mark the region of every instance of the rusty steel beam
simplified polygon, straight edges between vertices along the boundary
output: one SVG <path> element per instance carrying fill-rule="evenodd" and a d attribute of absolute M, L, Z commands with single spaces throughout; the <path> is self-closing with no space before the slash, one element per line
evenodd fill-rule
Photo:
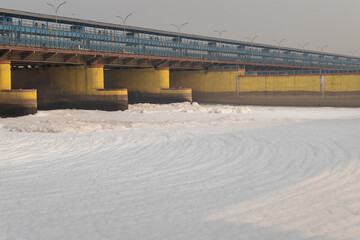
<path fill-rule="evenodd" d="M 118 56 L 115 57 L 111 57 L 106 59 L 106 61 L 107 59 L 106 64 L 112 64 L 121 58 Z"/>
<path fill-rule="evenodd" d="M 123 63 L 124 65 L 128 65 L 135 60 L 137 59 L 135 58 L 125 58 L 124 60 L 123 58 Z"/>
<path fill-rule="evenodd" d="M 169 61 L 169 64 L 168 65 L 170 68 L 180 63 L 179 61 Z"/>
<path fill-rule="evenodd" d="M 212 63 L 202 63 L 203 68 L 205 69 L 213 65 Z"/>
<path fill-rule="evenodd" d="M 47 53 L 43 55 L 43 61 L 45 61 L 45 62 L 49 60 L 53 57 L 57 55 L 57 52 L 49 52 L 51 53 Z"/>
<path fill-rule="evenodd" d="M 77 54 L 67 54 L 69 55 L 65 55 L 64 58 L 64 62 L 68 62 L 72 60 L 77 57 Z"/>
<path fill-rule="evenodd" d="M 104 57 L 101 55 L 92 55 L 94 56 L 89 56 L 91 57 L 87 58 L 86 63 L 89 65 L 93 64 L 100 59 Z"/>
<path fill-rule="evenodd" d="M 184 61 L 180 63 L 180 67 L 184 67 L 188 64 L 192 62 L 189 61 Z"/>
<path fill-rule="evenodd" d="M 159 62 L 155 63 L 155 65 L 153 66 L 158 67 L 162 67 L 160 66 L 168 61 L 169 60 L 160 60 Z"/>
<path fill-rule="evenodd" d="M 5 57 L 10 54 L 12 50 L 10 49 L 4 49 L 0 54 L 0 58 Z"/>
<path fill-rule="evenodd" d="M 27 52 L 24 52 L 21 57 L 23 59 L 21 60 L 26 60 L 30 57 L 34 55 L 36 52 L 37 51 L 31 51 Z"/>
<path fill-rule="evenodd" d="M 149 61 L 151 60 L 147 59 L 138 59 L 137 64 L 138 65 L 140 66 L 148 62 Z"/>

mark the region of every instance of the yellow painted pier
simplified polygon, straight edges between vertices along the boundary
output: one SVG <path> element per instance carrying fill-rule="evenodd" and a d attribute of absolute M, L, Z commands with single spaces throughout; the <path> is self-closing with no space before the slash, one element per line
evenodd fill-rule
<path fill-rule="evenodd" d="M 192 102 L 192 88 L 186 88 L 176 87 L 170 88 L 170 73 L 169 68 L 147 68 L 145 69 L 110 69 L 105 72 L 105 86 L 109 88 L 127 88 L 129 92 L 129 101 L 133 103 L 143 102 L 156 103 L 165 103 L 189 101 Z"/>
<path fill-rule="evenodd" d="M 30 114 L 35 114 L 37 111 L 37 90 L 20 90 L 12 89 L 11 78 L 11 61 L 0 61 L 0 116 L 5 117 L 20 116 Z"/>
<path fill-rule="evenodd" d="M 88 66 L 73 66 L 47 67 L 27 69 L 20 69 L 14 70 L 13 82 L 18 87 L 30 87 L 37 88 L 39 97 L 38 100 L 40 109 L 69 108 L 92 109 L 105 110 L 112 111 L 128 109 L 128 102 L 127 89 L 104 89 L 104 70 L 103 65 L 90 65 Z"/>
<path fill-rule="evenodd" d="M 257 105 L 304 106 L 333 106 L 360 107 L 360 74 L 324 74 L 302 75 L 269 75 L 271 76 L 245 75 L 245 69 L 211 70 L 171 70 L 167 68 L 160 68 L 104 69 L 104 65 L 50 66 L 42 66 L 35 68 L 11 68 L 11 63 L 3 60 L 0 64 L 0 116 L 15 116 L 34 113 L 39 109 L 74 108 L 107 110 L 112 111 L 128 109 L 128 102 L 165 103 L 188 101 L 195 101 L 207 103 Z M 37 89 L 35 90 L 21 90 L 23 89 Z"/>

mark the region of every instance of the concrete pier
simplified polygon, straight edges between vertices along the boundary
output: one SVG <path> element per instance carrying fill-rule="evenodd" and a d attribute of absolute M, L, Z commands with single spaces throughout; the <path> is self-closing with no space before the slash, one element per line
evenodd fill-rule
<path fill-rule="evenodd" d="M 129 91 L 129 103 L 165 103 L 189 101 L 192 102 L 192 92 L 191 88 L 182 88 L 178 87 L 174 88 L 170 88 L 170 73 L 169 68 L 150 68 L 146 69 L 110 69 L 105 72 L 105 86 L 109 88 L 127 88 Z"/>
<path fill-rule="evenodd" d="M 25 115 L 30 114 L 35 114 L 37 111 L 37 90 L 13 90 L 11 86 L 11 61 L 0 61 L 0 117 L 12 117 Z"/>
<path fill-rule="evenodd" d="M 28 69 L 18 69 L 14 70 L 13 82 L 18 87 L 32 87 L 38 89 L 38 99 L 39 109 L 77 108 L 82 109 L 94 109 L 111 111 L 124 110 L 128 109 L 128 102 L 127 89 L 104 89 L 104 74 L 103 65 L 90 65 L 88 66 L 73 66 L 47 67 Z"/>
<path fill-rule="evenodd" d="M 197 101 L 211 103 L 223 103 L 223 98 L 225 99 L 229 96 L 233 95 L 236 91 L 236 82 L 235 80 L 238 75 L 243 75 L 245 71 L 244 69 L 232 69 L 228 70 L 202 70 L 180 71 L 170 71 L 170 87 L 175 88 L 192 88 L 193 101 Z"/>

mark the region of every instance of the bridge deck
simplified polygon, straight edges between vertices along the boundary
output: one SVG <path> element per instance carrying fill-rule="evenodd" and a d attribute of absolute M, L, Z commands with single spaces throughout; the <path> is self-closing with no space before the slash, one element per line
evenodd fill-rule
<path fill-rule="evenodd" d="M 46 61 L 46 57 L 41 60 L 38 53 L 39 48 L 51 53 L 50 49 L 54 50 L 71 51 L 64 62 L 79 61 L 76 54 L 94 56 L 92 62 L 98 61 L 105 64 L 124 64 L 120 61 L 132 62 L 139 66 L 138 61 L 153 64 L 157 64 L 145 59 L 162 59 L 163 64 L 180 68 L 187 68 L 190 63 L 196 62 L 198 67 L 205 67 L 217 65 L 254 65 L 282 67 L 299 68 L 360 69 L 360 58 L 347 56 L 288 48 L 282 48 L 274 46 L 248 43 L 244 42 L 186 34 L 177 33 L 111 24 L 62 17 L 58 18 L 59 25 L 54 24 L 55 16 L 10 10 L 0 9 L 0 44 L 4 50 L 0 55 L 4 59 L 10 59 L 14 56 L 16 61 L 25 61 L 29 60 L 40 61 Z M 27 47 L 25 51 L 21 52 L 20 57 L 16 54 L 8 54 L 9 47 L 3 46 L 16 46 Z M 105 54 L 114 54 L 113 58 L 105 60 L 100 57 Z"/>

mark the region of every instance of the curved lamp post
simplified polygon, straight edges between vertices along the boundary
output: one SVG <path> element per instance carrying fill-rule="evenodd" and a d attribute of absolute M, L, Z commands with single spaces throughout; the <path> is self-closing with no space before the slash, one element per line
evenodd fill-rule
<path fill-rule="evenodd" d="M 306 42 L 308 43 L 302 44 L 298 43 L 298 45 L 301 49 L 303 51 L 307 45 L 308 46 L 310 43 L 311 42 Z"/>
<path fill-rule="evenodd" d="M 310 43 L 311 42 L 307 42 L 303 44 L 298 43 L 298 45 L 301 49 L 302 56 L 304 56 L 304 51 L 305 47 L 309 45 Z"/>
<path fill-rule="evenodd" d="M 221 56 L 222 50 L 222 34 L 228 31 L 226 30 L 222 30 L 220 31 L 218 30 L 213 31 L 219 34 L 220 42 L 220 50 L 219 51 Z"/>
<path fill-rule="evenodd" d="M 353 56 L 359 51 L 355 50 L 353 51 L 348 51 L 351 55 L 352 56 Z"/>
<path fill-rule="evenodd" d="M 66 0 L 65 2 L 63 2 L 56 6 L 52 4 L 47 2 L 46 4 L 50 6 L 54 9 L 56 18 L 56 27 L 55 40 L 55 44 L 57 47 L 57 40 L 58 24 L 58 12 L 59 8 L 65 4 L 66 4 Z"/>
<path fill-rule="evenodd" d="M 178 36 L 178 49 L 180 52 L 180 44 L 179 46 L 180 42 L 180 31 L 182 27 L 188 24 L 188 22 L 186 22 L 184 23 L 179 26 L 175 24 L 170 23 L 172 24 L 169 25 L 175 26 L 177 28 Z"/>
<path fill-rule="evenodd" d="M 280 50 L 280 48 L 281 44 L 287 39 L 275 40 L 276 39 L 272 40 L 278 44 L 279 52 Z"/>
<path fill-rule="evenodd" d="M 317 46 L 317 47 L 320 51 L 322 54 L 323 52 L 328 46 L 329 45 L 325 45 L 323 46 Z"/>
<path fill-rule="evenodd" d="M 329 46 L 325 45 L 323 46 L 317 46 L 318 50 L 319 49 L 321 54 L 322 54 L 324 50 Z M 322 69 L 320 69 L 320 75 L 322 73 Z"/>
<path fill-rule="evenodd" d="M 252 38 L 248 37 L 245 38 L 250 41 L 251 45 L 251 48 L 253 48 L 253 42 L 260 36 L 258 35 L 257 35 L 253 37 Z"/>
<path fill-rule="evenodd" d="M 124 18 L 120 16 L 115 16 L 118 18 L 122 20 L 123 25 L 123 29 L 125 40 L 126 38 L 126 32 L 125 28 L 127 19 L 134 13 L 131 13 L 129 14 Z"/>

